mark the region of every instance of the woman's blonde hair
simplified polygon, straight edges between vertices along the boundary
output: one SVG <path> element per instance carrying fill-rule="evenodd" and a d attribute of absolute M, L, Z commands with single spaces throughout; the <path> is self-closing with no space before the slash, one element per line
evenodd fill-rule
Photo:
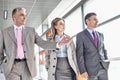
<path fill-rule="evenodd" d="M 57 35 L 57 30 L 55 28 L 56 24 L 57 26 L 58 21 L 63 20 L 65 22 L 62 18 L 56 18 L 52 20 L 51 24 L 52 34 L 53 34 L 52 37 L 53 41 L 55 38 L 56 33 Z"/>

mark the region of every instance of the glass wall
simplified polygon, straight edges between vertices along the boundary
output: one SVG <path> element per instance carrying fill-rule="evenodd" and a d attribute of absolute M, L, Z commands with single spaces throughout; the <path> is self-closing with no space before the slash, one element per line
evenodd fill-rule
<path fill-rule="evenodd" d="M 82 20 L 81 11 L 81 7 L 76 10 L 66 18 L 65 17 L 66 30 L 65 32 L 69 35 L 71 36 L 75 35 L 82 30 Z"/>
<path fill-rule="evenodd" d="M 89 12 L 93 12 L 97 13 L 97 16 L 99 20 L 99 24 L 100 23 L 113 17 L 117 15 L 120 15 L 120 7 L 119 9 L 120 5 L 118 4 L 120 4 L 119 0 L 89 0 L 87 1 L 89 2 L 85 3 L 84 8 L 85 13 L 84 11 L 85 14 Z"/>
<path fill-rule="evenodd" d="M 119 48 L 120 42 L 120 37 L 118 37 L 120 33 L 119 29 L 120 30 L 119 24 L 120 26 L 120 18 L 111 22 L 101 26 L 97 28 L 98 31 L 104 33 L 105 39 L 104 38 L 105 46 L 106 46 L 109 58 L 113 58 L 120 57 L 120 52 Z M 120 71 L 120 64 L 119 66 L 120 62 L 120 61 L 111 61 L 109 71 L 109 80 L 118 80 L 119 79 L 119 75 L 118 75 Z"/>
<path fill-rule="evenodd" d="M 66 18 L 65 19 L 65 24 L 66 26 L 65 33 L 70 36 L 74 36 L 75 35 L 81 31 L 82 31 L 82 18 L 81 11 L 81 7 L 76 10 Z M 73 38 L 74 42 L 76 41 L 76 38 Z"/>

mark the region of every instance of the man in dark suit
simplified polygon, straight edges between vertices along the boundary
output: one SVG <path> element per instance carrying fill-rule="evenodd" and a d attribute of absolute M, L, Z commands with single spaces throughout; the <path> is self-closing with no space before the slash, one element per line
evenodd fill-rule
<path fill-rule="evenodd" d="M 12 16 L 14 24 L 14 25 L 11 26 L 7 28 L 0 31 L 0 64 L 3 63 L 4 72 L 6 80 L 32 80 L 32 78 L 36 76 L 36 71 L 34 51 L 34 45 L 35 43 L 39 46 L 45 49 L 56 50 L 56 45 L 59 46 L 67 44 L 69 41 L 69 39 L 64 38 L 62 41 L 56 44 L 55 42 L 50 42 L 42 40 L 35 31 L 35 29 L 30 27 L 27 27 L 24 25 L 26 21 L 26 9 L 22 8 L 15 8 L 12 12 Z M 4 57 L 5 56 L 7 57 Z"/>
<path fill-rule="evenodd" d="M 108 58 L 107 55 L 107 53 L 105 49 L 103 41 L 104 41 L 103 34 L 94 30 L 97 26 L 98 22 L 98 20 L 95 13 L 88 13 L 85 17 L 85 24 L 87 25 L 87 29 L 86 29 L 81 32 L 77 34 L 76 45 L 76 51 L 77 61 L 80 73 L 81 73 L 82 77 L 87 78 L 89 79 L 87 80 L 108 80 L 108 69 L 109 61 L 108 63 L 103 61 L 104 60 Z"/>

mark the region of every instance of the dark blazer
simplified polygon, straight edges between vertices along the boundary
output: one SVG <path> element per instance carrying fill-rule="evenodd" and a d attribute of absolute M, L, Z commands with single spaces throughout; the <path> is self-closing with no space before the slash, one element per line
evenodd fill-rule
<path fill-rule="evenodd" d="M 97 75 L 98 72 L 101 68 L 102 67 L 107 70 L 108 68 L 108 63 L 102 62 L 102 60 L 100 54 L 102 53 L 104 55 L 105 59 L 109 58 L 107 57 L 107 53 L 104 47 L 104 45 L 103 40 L 104 42 L 103 34 L 102 34 L 98 32 L 97 33 L 98 38 L 99 40 L 98 47 L 96 47 L 92 37 L 86 28 L 85 30 L 84 30 L 81 32 L 77 34 L 76 43 L 76 55 L 78 66 L 81 74 L 82 73 L 87 72 L 89 76 L 93 76 Z"/>
<path fill-rule="evenodd" d="M 27 61 L 27 65 L 29 69 L 31 76 L 34 77 L 36 76 L 36 65 L 35 60 L 34 49 L 34 45 L 35 43 L 39 46 L 45 49 L 56 49 L 56 44 L 53 42 L 43 41 L 45 40 L 41 39 L 35 31 L 35 29 L 30 27 L 24 27 L 22 31 L 22 42 L 25 58 L 26 56 Z M 5 29 L 0 32 L 0 63 L 4 62 L 3 63 L 3 65 L 5 76 L 7 76 L 10 72 L 13 66 L 15 57 L 16 57 L 17 50 L 17 46 L 16 42 L 17 42 L 15 37 L 14 28 L 15 27 L 11 26 Z M 6 56 L 5 60 L 4 57 L 4 56 Z M 4 52 L 5 50 L 5 54 Z"/>

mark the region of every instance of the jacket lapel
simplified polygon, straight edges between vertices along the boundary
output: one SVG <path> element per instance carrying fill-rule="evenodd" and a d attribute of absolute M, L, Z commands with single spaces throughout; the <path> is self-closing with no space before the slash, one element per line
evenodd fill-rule
<path fill-rule="evenodd" d="M 15 37 L 14 28 L 12 25 L 9 29 L 9 32 L 8 32 L 12 40 L 16 43 L 17 42 Z"/>
<path fill-rule="evenodd" d="M 101 38 L 100 34 L 97 32 L 96 35 L 97 33 L 98 41 L 98 50 L 100 48 L 101 42 L 102 41 Z"/>
<path fill-rule="evenodd" d="M 22 42 L 24 43 L 25 40 L 27 36 L 28 32 L 28 28 L 24 27 L 23 26 L 22 35 Z"/>
<path fill-rule="evenodd" d="M 96 48 L 97 48 L 92 37 L 88 31 L 89 30 L 85 29 L 84 32 L 88 37 Z"/>
<path fill-rule="evenodd" d="M 12 25 L 9 29 L 9 34 L 12 40 L 16 43 L 17 43 L 17 41 L 15 37 L 14 28 Z M 22 35 L 22 42 L 24 42 L 28 33 L 28 29 L 24 27 L 23 26 Z"/>

